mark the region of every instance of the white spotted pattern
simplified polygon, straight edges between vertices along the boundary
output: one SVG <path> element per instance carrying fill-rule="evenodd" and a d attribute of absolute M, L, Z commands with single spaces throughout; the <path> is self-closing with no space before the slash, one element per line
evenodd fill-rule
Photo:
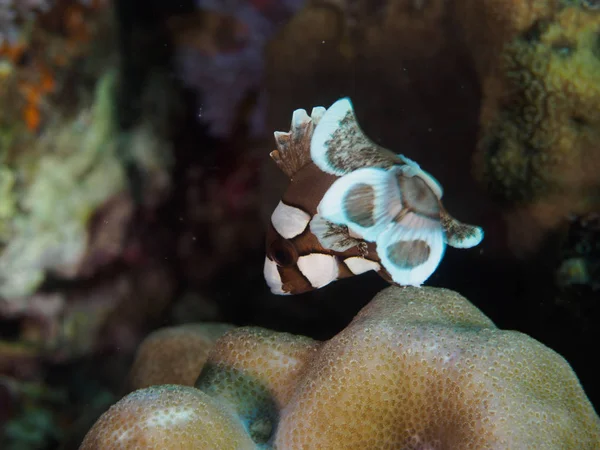
<path fill-rule="evenodd" d="M 339 274 L 338 263 L 335 257 L 331 255 L 313 253 L 311 254 L 299 257 L 297 263 L 298 267 L 302 273 L 308 280 L 314 288 L 320 288 L 336 280 Z"/>
<path fill-rule="evenodd" d="M 282 282 L 281 277 L 279 273 L 277 264 L 273 261 L 268 258 L 265 258 L 264 270 L 263 271 L 265 279 L 272 293 L 278 295 L 290 295 L 290 293 L 283 291 Z"/>
<path fill-rule="evenodd" d="M 343 261 L 353 274 L 358 275 L 372 270 L 377 272 L 380 268 L 380 266 L 377 262 L 361 257 L 349 257 Z"/>
<path fill-rule="evenodd" d="M 310 215 L 301 209 L 289 206 L 280 201 L 278 205 L 275 209 L 271 217 L 271 221 L 276 231 L 285 239 L 290 239 L 302 233 L 306 228 L 311 218 Z"/>

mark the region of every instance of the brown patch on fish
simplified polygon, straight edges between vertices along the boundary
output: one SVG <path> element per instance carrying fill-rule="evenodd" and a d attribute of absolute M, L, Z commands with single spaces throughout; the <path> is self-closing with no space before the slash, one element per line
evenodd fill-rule
<path fill-rule="evenodd" d="M 375 224 L 374 214 L 375 204 L 375 193 L 373 187 L 367 184 L 359 183 L 352 187 L 345 196 L 343 202 L 343 206 L 345 211 L 348 216 L 349 220 L 365 228 L 374 226 Z"/>
<path fill-rule="evenodd" d="M 387 256 L 393 264 L 402 269 L 411 269 L 419 266 L 427 261 L 431 252 L 430 246 L 424 240 L 415 240 L 413 241 L 400 241 L 390 245 L 386 248 Z"/>
<path fill-rule="evenodd" d="M 286 204 L 303 210 L 313 217 L 316 214 L 318 205 L 321 200 L 327 191 L 338 178 L 338 177 L 326 173 L 320 170 L 315 164 L 311 162 L 294 175 L 287 189 L 282 197 L 282 201 Z"/>
<path fill-rule="evenodd" d="M 402 202 L 405 208 L 420 215 L 438 220 L 440 213 L 440 203 L 438 198 L 426 182 L 417 176 L 409 177 L 399 175 L 398 182 L 400 187 Z"/>

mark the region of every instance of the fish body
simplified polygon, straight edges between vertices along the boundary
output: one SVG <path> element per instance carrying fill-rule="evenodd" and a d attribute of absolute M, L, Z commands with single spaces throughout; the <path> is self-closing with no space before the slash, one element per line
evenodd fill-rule
<path fill-rule="evenodd" d="M 277 147 L 270 155 L 290 179 L 290 184 L 273 212 L 267 233 L 264 276 L 272 292 L 281 295 L 298 294 L 323 287 L 336 280 L 374 270 L 392 284 L 419 286 L 429 278 L 441 261 L 447 245 L 459 248 L 473 247 L 483 240 L 483 230 L 478 227 L 461 223 L 446 211 L 442 203 L 443 190 L 437 180 L 413 161 L 379 146 L 369 139 L 359 127 L 350 99 L 342 97 L 328 109 L 321 107 L 314 108 L 310 116 L 302 109 L 294 111 L 290 133 L 275 132 Z"/>

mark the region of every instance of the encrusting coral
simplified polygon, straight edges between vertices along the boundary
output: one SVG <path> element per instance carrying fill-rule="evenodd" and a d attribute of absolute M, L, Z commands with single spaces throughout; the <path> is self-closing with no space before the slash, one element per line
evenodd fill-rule
<path fill-rule="evenodd" d="M 69 120 L 60 121 L 48 127 L 31 148 L 18 154 L 10 165 L 0 164 L 0 192 L 2 203 L 6 205 L 0 213 L 0 237 L 4 238 L 0 250 L 0 295 L 15 309 L 19 310 L 23 298 L 34 293 L 49 272 L 71 279 L 80 272 L 88 250 L 92 247 L 90 225 L 94 213 L 128 188 L 125 162 L 137 163 L 151 176 L 164 176 L 169 164 L 165 150 L 147 124 L 141 124 L 131 135 L 126 162 L 120 151 L 120 140 L 113 112 L 119 72 L 112 69 L 101 75 L 97 83 L 93 103 Z M 12 180 L 13 176 L 21 181 L 18 187 Z M 106 252 L 108 245 L 101 248 Z"/>
<path fill-rule="evenodd" d="M 104 42 L 106 38 L 98 33 L 111 18 L 106 14 L 108 3 L 104 0 L 0 0 L 0 94 L 4 103 L 12 105 L 10 109 L 0 112 L 0 123 L 2 127 L 9 125 L 13 132 L 17 131 L 17 127 L 22 122 L 28 131 L 35 135 L 44 129 L 45 125 L 56 116 L 56 109 L 61 107 L 61 100 L 65 93 L 65 80 L 73 80 L 73 69 L 81 65 L 81 58 L 88 54 L 96 44 L 92 44 L 93 38 Z M 20 134 L 25 130 L 18 130 Z M 73 84 L 67 81 L 68 86 Z"/>
<path fill-rule="evenodd" d="M 86 223 L 92 212 L 107 199 L 116 194 L 125 182 L 125 175 L 113 153 L 105 150 L 111 143 L 114 127 L 112 120 L 112 88 L 116 74 L 110 72 L 98 82 L 95 101 L 90 109 L 84 111 L 72 121 L 53 127 L 46 135 L 39 138 L 35 155 L 41 154 L 38 160 L 17 166 L 14 172 L 22 177 L 34 173 L 28 186 L 20 189 L 20 209 L 26 212 L 10 217 L 11 234 L 0 254 L 0 294 L 7 299 L 18 298 L 32 293 L 44 279 L 46 269 L 71 265 L 84 252 L 87 238 Z M 62 152 L 51 152 L 56 147 Z M 65 156 L 69 149 L 73 152 Z"/>
<path fill-rule="evenodd" d="M 598 160 L 596 156 L 600 134 L 600 51 L 597 32 L 600 22 L 600 12 L 571 7 L 562 10 L 549 19 L 542 16 L 503 48 L 501 64 L 503 82 L 500 89 L 489 86 L 482 113 L 482 142 L 483 172 L 492 191 L 509 199 L 532 201 L 549 196 L 569 197 L 565 200 L 574 211 L 588 206 L 590 188 L 598 185 L 597 172 Z"/>
<path fill-rule="evenodd" d="M 87 434 L 80 449 L 177 448 L 238 448 L 329 448 L 480 449 L 484 448 L 595 449 L 600 441 L 600 421 L 569 364 L 558 354 L 523 333 L 497 329 L 491 321 L 463 297 L 446 289 L 390 287 L 376 296 L 344 330 L 327 342 L 247 326 L 228 332 L 217 341 L 195 386 L 158 385 L 133 392 L 107 411 Z"/>
<path fill-rule="evenodd" d="M 470 10 L 471 21 L 464 22 L 461 26 L 480 74 L 482 93 L 479 140 L 474 160 L 475 175 L 491 194 L 510 208 L 508 219 L 510 246 L 524 255 L 538 247 L 549 231 L 557 230 L 572 215 L 584 215 L 600 209 L 600 179 L 597 175 L 600 165 L 600 43 L 597 35 L 600 24 L 600 11 L 593 2 L 578 0 L 560 0 L 550 1 L 531 0 L 522 2 L 479 2 L 479 20 L 488 27 L 473 27 L 476 11 Z M 456 2 L 466 9 L 472 1 Z"/>

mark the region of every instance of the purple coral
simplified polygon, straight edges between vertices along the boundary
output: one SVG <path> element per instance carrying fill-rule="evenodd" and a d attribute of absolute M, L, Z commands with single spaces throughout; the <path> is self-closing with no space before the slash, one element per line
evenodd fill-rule
<path fill-rule="evenodd" d="M 246 27 L 241 48 L 228 52 L 219 52 L 215 54 L 207 54 L 198 49 L 185 46 L 179 50 L 178 67 L 183 82 L 198 91 L 203 101 L 199 109 L 199 119 L 209 125 L 209 132 L 215 137 L 225 137 L 231 132 L 239 104 L 250 91 L 255 90 L 259 91 L 257 104 L 250 119 L 250 132 L 255 136 L 265 133 L 264 118 L 264 111 L 266 103 L 266 97 L 261 85 L 264 69 L 264 47 L 276 30 L 281 26 L 304 4 L 304 0 L 196 0 L 199 9 L 231 17 Z"/>

